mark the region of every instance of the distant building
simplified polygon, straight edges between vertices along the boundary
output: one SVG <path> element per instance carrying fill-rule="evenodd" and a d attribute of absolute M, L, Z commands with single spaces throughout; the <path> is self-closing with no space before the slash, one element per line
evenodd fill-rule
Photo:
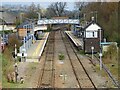
<path fill-rule="evenodd" d="M 84 52 L 87 53 L 91 53 L 92 51 L 91 47 L 94 47 L 94 51 L 93 49 L 94 53 L 95 53 L 99 52 L 100 48 L 100 37 L 102 42 L 103 38 L 103 30 L 94 20 L 94 18 L 89 24 L 84 27 Z"/>
<path fill-rule="evenodd" d="M 18 36 L 21 40 L 22 39 L 26 36 L 34 32 L 33 29 L 33 23 L 29 21 L 26 21 L 24 22 L 17 27 Z"/>
<path fill-rule="evenodd" d="M 11 12 L 0 11 L 0 31 L 2 31 L 3 29 L 3 24 L 4 26 L 4 30 L 13 30 L 15 29 L 15 23 L 17 15 L 16 17 L 16 15 L 11 13 Z"/>

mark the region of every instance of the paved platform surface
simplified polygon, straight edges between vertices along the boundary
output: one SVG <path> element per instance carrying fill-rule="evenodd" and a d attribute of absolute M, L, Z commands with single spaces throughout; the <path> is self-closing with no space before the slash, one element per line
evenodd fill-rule
<path fill-rule="evenodd" d="M 43 38 L 40 40 L 38 40 L 32 45 L 31 46 L 27 51 L 27 55 L 26 62 L 38 62 L 40 57 L 41 57 L 43 51 L 47 40 L 49 35 L 49 32 L 48 32 L 46 33 L 45 33 Z"/>
<path fill-rule="evenodd" d="M 81 47 L 83 50 L 83 42 L 82 38 L 77 38 L 77 37 L 73 35 L 71 31 L 65 31 L 65 32 L 70 38 L 77 47 Z"/>

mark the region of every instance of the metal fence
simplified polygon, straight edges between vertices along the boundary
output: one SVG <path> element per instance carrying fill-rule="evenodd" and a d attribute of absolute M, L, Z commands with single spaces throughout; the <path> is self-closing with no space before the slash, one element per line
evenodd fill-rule
<path fill-rule="evenodd" d="M 33 42 L 33 40 L 35 40 L 33 37 L 32 35 L 30 38 L 29 36 L 27 40 L 24 39 L 23 43 L 24 41 L 23 45 L 19 48 L 19 53 L 26 52 L 27 52 L 28 48 L 29 49 Z M 25 51 L 24 52 L 24 50 L 25 50 Z"/>

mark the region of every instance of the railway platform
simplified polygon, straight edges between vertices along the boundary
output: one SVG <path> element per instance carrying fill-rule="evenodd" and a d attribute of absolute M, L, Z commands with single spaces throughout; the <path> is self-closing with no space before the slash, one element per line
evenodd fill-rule
<path fill-rule="evenodd" d="M 67 35 L 71 40 L 78 49 L 83 49 L 83 42 L 82 38 L 77 38 L 77 37 L 73 35 L 71 31 L 65 31 L 65 32 Z"/>
<path fill-rule="evenodd" d="M 36 43 L 35 43 L 31 46 L 32 47 L 27 50 L 27 55 L 26 62 L 38 62 L 40 57 L 41 57 L 43 51 L 47 41 L 49 34 L 49 32 L 47 32 L 47 34 L 46 32 L 41 40 L 37 40 Z"/>

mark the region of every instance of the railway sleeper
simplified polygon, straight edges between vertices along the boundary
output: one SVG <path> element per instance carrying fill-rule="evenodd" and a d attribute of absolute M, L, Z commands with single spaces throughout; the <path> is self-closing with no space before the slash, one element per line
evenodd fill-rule
<path fill-rule="evenodd" d="M 48 66 L 44 68 L 44 70 L 48 70 L 48 71 L 52 70 L 53 67 L 52 66 Z"/>
<path fill-rule="evenodd" d="M 88 80 L 83 80 L 79 82 L 81 83 L 80 84 L 82 88 L 91 88 L 89 87 L 93 88 L 94 88 L 94 87 L 90 81 Z"/>
<path fill-rule="evenodd" d="M 44 69 L 44 71 L 54 71 L 56 69 Z"/>
<path fill-rule="evenodd" d="M 89 78 L 87 77 L 85 78 L 79 78 L 80 82 L 82 80 L 89 80 Z"/>
<path fill-rule="evenodd" d="M 53 59 L 48 59 L 45 61 L 51 61 L 52 63 Z"/>
<path fill-rule="evenodd" d="M 46 61 L 53 61 L 53 57 L 51 56 L 52 57 L 48 56 L 50 57 L 46 57 Z"/>
<path fill-rule="evenodd" d="M 46 61 L 53 61 L 53 55 L 51 56 L 52 55 L 46 57 Z"/>
<path fill-rule="evenodd" d="M 48 84 L 43 84 L 39 87 L 42 88 L 52 88 L 52 86 Z"/>
<path fill-rule="evenodd" d="M 51 61 L 45 63 L 45 67 L 50 67 L 48 68 L 52 67 L 52 61 L 50 62 Z"/>
<path fill-rule="evenodd" d="M 53 54 L 54 52 L 50 50 L 50 51 L 45 52 L 48 54 Z"/>

